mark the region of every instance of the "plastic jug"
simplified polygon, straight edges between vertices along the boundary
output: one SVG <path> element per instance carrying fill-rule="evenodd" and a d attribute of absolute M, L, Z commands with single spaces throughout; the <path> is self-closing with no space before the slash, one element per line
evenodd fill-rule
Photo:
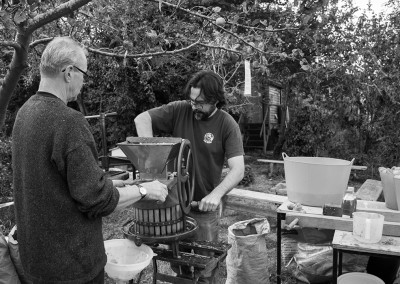
<path fill-rule="evenodd" d="M 368 243 L 376 243 L 380 241 L 382 236 L 384 217 L 383 215 L 375 213 L 359 212 L 353 212 L 353 237 L 357 240 L 361 242 Z"/>

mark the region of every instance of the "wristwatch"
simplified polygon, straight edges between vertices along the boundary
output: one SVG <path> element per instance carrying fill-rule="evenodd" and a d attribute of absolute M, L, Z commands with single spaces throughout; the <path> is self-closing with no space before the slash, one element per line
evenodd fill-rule
<path fill-rule="evenodd" d="M 140 196 L 141 194 L 141 198 L 140 200 L 144 199 L 146 197 L 147 193 L 147 192 L 146 188 L 141 185 L 142 184 L 137 184 L 137 186 L 139 190 Z"/>

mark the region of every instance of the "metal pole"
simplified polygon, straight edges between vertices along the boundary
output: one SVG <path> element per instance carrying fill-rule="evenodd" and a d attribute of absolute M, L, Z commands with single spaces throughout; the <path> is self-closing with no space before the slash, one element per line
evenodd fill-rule
<path fill-rule="evenodd" d="M 100 122 L 102 138 L 101 137 L 102 145 L 102 151 L 103 155 L 102 160 L 102 165 L 106 172 L 107 171 L 109 170 L 108 156 L 107 149 L 106 130 L 106 126 L 105 117 L 106 117 L 105 113 L 100 113 Z"/>

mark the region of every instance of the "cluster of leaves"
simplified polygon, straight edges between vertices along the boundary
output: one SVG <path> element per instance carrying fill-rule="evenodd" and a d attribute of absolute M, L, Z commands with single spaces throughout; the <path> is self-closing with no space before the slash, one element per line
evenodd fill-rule
<path fill-rule="evenodd" d="M 9 201 L 9 197 L 12 196 L 12 176 L 11 153 L 11 139 L 2 135 L 0 138 L 0 203 L 3 203 Z"/>
<path fill-rule="evenodd" d="M 317 14 L 308 22 L 316 28 L 306 32 L 298 46 L 308 59 L 307 69 L 302 67 L 303 72 L 296 72 L 288 65 L 291 74 L 287 77 L 290 85 L 289 100 L 291 121 L 286 132 L 285 151 L 295 155 L 322 155 L 347 159 L 356 158 L 356 163 L 364 164 L 373 168 L 397 165 L 399 161 L 399 134 L 396 125 L 399 118 L 398 106 L 399 72 L 398 68 L 400 56 L 398 34 L 399 23 L 396 10 L 387 16 L 375 14 L 367 10 L 356 20 L 350 18 L 355 9 L 333 9 L 325 11 L 325 17 Z"/>
<path fill-rule="evenodd" d="M 286 141 L 284 150 L 290 155 L 325 155 L 347 159 L 356 157 L 361 164 L 394 166 L 399 158 L 399 135 L 396 125 L 399 118 L 397 91 L 400 87 L 400 51 L 398 10 L 386 17 L 364 13 L 357 21 L 353 17 L 355 10 L 348 0 L 340 7 L 337 1 L 275 1 L 271 0 L 222 2 L 197 0 L 188 2 L 147 0 L 110 2 L 102 0 L 92 2 L 70 15 L 51 22 L 32 34 L 35 40 L 54 35 L 71 35 L 85 45 L 90 51 L 88 68 L 93 76 L 84 87 L 82 95 L 86 115 L 94 115 L 103 112 L 118 112 L 118 118 L 107 118 L 108 148 L 136 133 L 133 120 L 136 115 L 145 110 L 183 97 L 182 90 L 191 75 L 199 69 L 215 70 L 225 80 L 229 104 L 227 109 L 237 118 L 248 110 L 243 95 L 244 59 L 251 62 L 253 81 L 264 85 L 271 78 L 288 85 L 287 102 L 290 109 L 290 121 L 286 130 L 280 133 Z M 15 112 L 37 87 L 38 81 L 37 65 L 43 47 L 37 46 L 30 55 L 29 63 L 32 68 L 22 77 L 8 109 L 5 134 L 10 135 Z M 29 18 L 31 10 L 41 13 L 60 4 L 59 1 L 23 1 L 5 7 L 16 11 L 0 11 L 0 40 L 13 40 L 12 24 L 18 11 Z M 0 77 L 6 73 L 13 52 L 4 47 L 0 64 Z M 100 150 L 100 126 L 97 120 L 90 120 Z M 168 57 L 151 55 L 168 52 Z M 399 8 L 393 0 L 392 6 Z"/>

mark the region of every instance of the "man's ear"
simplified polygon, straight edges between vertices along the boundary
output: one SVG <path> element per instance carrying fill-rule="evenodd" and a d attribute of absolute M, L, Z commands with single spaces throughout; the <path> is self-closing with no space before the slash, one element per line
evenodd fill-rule
<path fill-rule="evenodd" d="M 64 80 L 69 83 L 71 82 L 72 78 L 72 73 L 71 73 L 73 68 L 72 66 L 68 66 L 63 73 L 64 73 Z"/>

